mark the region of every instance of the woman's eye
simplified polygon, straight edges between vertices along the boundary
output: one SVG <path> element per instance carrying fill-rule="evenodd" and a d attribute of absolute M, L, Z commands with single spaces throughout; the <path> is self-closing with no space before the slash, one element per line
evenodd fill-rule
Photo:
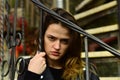
<path fill-rule="evenodd" d="M 64 39 L 60 41 L 64 44 L 68 44 L 69 42 L 69 40 L 68 39 Z"/>
<path fill-rule="evenodd" d="M 51 41 L 54 41 L 55 39 L 55 37 L 51 36 L 50 36 L 47 38 Z"/>

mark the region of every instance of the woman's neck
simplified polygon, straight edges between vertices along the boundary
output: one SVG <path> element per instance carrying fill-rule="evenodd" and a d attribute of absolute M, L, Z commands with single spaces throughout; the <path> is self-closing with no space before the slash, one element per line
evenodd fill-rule
<path fill-rule="evenodd" d="M 51 67 L 57 69 L 62 69 L 62 66 L 60 61 L 57 61 L 48 59 L 47 61 L 50 68 Z"/>

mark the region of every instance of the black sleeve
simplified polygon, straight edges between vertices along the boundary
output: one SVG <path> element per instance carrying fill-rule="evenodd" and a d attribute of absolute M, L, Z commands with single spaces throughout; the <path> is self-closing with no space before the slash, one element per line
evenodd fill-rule
<path fill-rule="evenodd" d="M 31 58 L 27 58 L 29 59 L 25 59 L 25 60 L 20 62 L 19 70 L 20 74 L 18 74 L 17 80 L 39 80 L 40 78 L 39 79 L 40 75 L 33 73 L 29 71 L 28 70 L 28 65 Z"/>
<path fill-rule="evenodd" d="M 20 74 L 18 74 L 17 80 L 26 80 L 24 78 L 27 71 L 28 66 L 29 62 L 30 59 L 23 59 L 25 60 L 20 62 L 19 70 Z"/>
<path fill-rule="evenodd" d="M 26 73 L 24 77 L 24 80 L 39 80 L 40 79 L 40 75 L 34 73 L 29 71 L 26 71 Z"/>

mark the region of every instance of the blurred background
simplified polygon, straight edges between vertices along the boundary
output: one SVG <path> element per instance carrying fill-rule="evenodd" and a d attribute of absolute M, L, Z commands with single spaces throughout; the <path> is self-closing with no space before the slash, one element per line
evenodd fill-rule
<path fill-rule="evenodd" d="M 118 0 L 38 0 L 46 6 L 51 9 L 57 7 L 62 8 L 66 10 L 72 14 L 76 19 L 77 20 L 80 27 L 90 34 L 91 34 L 98 38 L 110 46 L 114 48 L 119 51 L 120 49 L 120 28 L 119 26 L 120 22 L 119 18 L 120 20 L 120 1 Z M 15 55 L 17 59 L 20 56 L 30 56 L 34 55 L 34 52 L 36 48 L 36 44 L 35 40 L 37 37 L 39 33 L 38 31 L 40 26 L 40 9 L 34 5 L 31 1 L 32 0 L 18 0 L 17 14 L 16 25 L 16 30 L 23 35 L 23 37 L 22 41 L 19 46 L 16 46 L 16 53 Z M 92 40 L 89 39 L 88 42 L 88 48 L 89 58 L 89 62 L 93 63 L 96 68 L 97 68 L 98 74 L 100 76 L 100 80 L 120 80 L 120 59 L 109 52 L 107 51 L 99 45 Z M 7 15 L 11 26 L 15 25 L 14 24 L 15 10 L 15 4 L 16 0 L 1 0 L 0 7 L 0 16 L 5 15 Z M 4 45 L 4 55 L 2 51 L 2 47 L 1 46 L 0 65 L 3 59 L 8 61 L 9 59 L 9 55 L 10 55 L 8 47 L 6 40 L 3 41 L 4 43 L 3 45 L 2 41 L 2 39 L 1 42 L 0 46 Z M 6 37 L 8 28 L 6 23 L 3 28 L 4 28 L 3 34 L 4 32 L 4 38 Z M 83 61 L 85 58 L 85 46 L 83 46 L 83 50 L 82 55 Z M 2 19 L 5 23 L 4 18 L 0 17 L 1 25 L 0 23 L 0 28 L 2 31 Z"/>

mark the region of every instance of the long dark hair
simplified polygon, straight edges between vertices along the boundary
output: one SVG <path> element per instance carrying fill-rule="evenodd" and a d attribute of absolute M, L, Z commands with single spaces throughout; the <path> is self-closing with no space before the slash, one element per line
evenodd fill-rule
<path fill-rule="evenodd" d="M 84 65 L 81 58 L 81 50 L 82 46 L 81 42 L 81 38 L 80 34 L 68 28 L 70 32 L 71 40 L 70 46 L 68 48 L 64 57 L 62 58 L 64 59 L 61 59 L 63 63 L 62 62 L 64 69 L 63 78 L 66 80 L 75 80 L 76 77 L 82 74 L 83 74 L 83 66 L 84 68 L 83 64 Z M 51 15 L 47 13 L 46 12 L 44 17 L 43 24 L 43 29 L 44 27 L 42 35 L 44 36 L 45 32 L 50 24 L 55 23 L 60 23 L 62 26 L 67 27 L 69 26 L 61 22 L 55 18 Z M 63 9 L 59 8 L 53 8 L 55 9 L 51 9 L 59 15 L 63 17 L 76 24 L 77 24 L 77 22 L 73 16 L 69 13 Z M 43 49 L 44 51 L 44 45 L 42 45 Z M 42 40 L 44 44 L 44 40 L 42 38 Z"/>

